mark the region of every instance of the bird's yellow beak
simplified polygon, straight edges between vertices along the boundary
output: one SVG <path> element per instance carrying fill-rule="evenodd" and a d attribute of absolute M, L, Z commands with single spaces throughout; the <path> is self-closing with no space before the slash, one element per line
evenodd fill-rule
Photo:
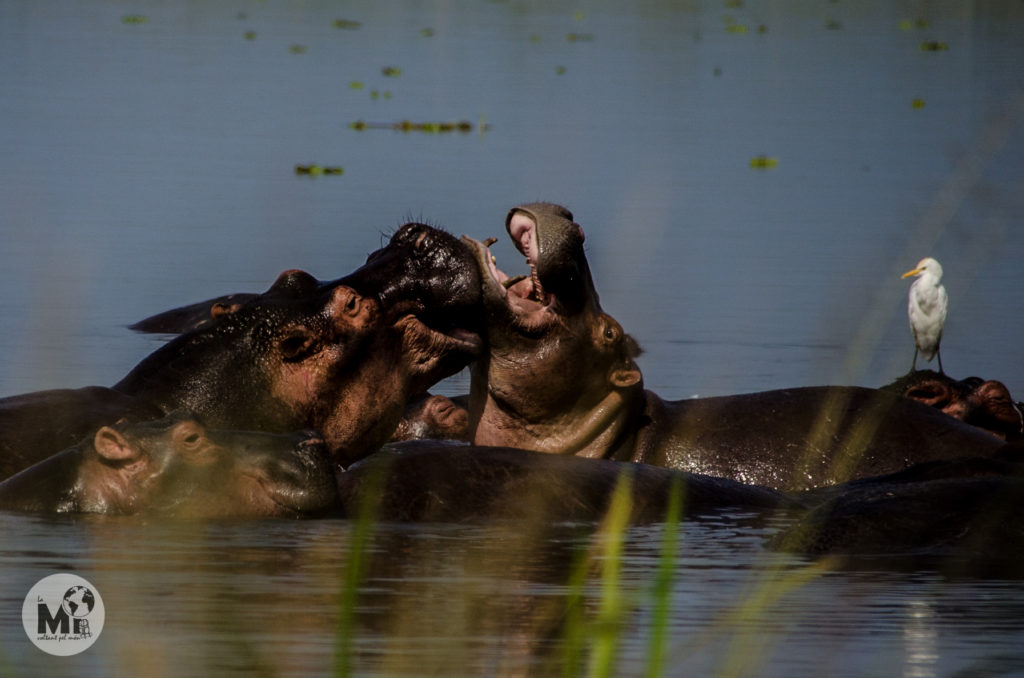
<path fill-rule="evenodd" d="M 914 269 L 909 271 L 905 273 L 901 276 L 901 278 L 905 278 L 917 275 L 921 273 L 921 269 L 920 268 L 916 268 Z"/>

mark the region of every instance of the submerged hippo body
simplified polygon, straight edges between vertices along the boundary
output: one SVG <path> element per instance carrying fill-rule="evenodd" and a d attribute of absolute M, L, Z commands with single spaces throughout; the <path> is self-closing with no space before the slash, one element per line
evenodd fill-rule
<path fill-rule="evenodd" d="M 469 410 L 470 428 L 475 444 L 512 446 L 540 451 L 647 463 L 714 475 L 782 489 L 799 489 L 897 470 L 920 461 L 992 453 L 1001 442 L 993 436 L 916 402 L 872 389 L 841 387 L 787 389 L 752 394 L 670 402 L 643 388 L 642 375 L 634 360 L 640 349 L 615 320 L 601 310 L 583 249 L 583 232 L 568 210 L 554 204 L 536 203 L 513 209 L 505 220 L 507 230 L 530 265 L 531 275 L 516 282 L 497 269 L 486 245 L 474 242 L 482 283 L 488 354 L 473 365 Z"/>
<path fill-rule="evenodd" d="M 628 478 L 631 495 L 630 522 L 665 521 L 672 485 L 679 484 L 684 515 L 691 516 L 725 508 L 760 510 L 794 507 L 795 503 L 776 491 L 727 480 L 645 465 L 544 454 L 512 448 L 482 447 L 432 441 L 414 441 L 390 445 L 339 474 L 339 493 L 343 515 L 354 516 L 366 507 L 375 519 L 390 521 L 474 522 L 499 519 L 548 523 L 555 521 L 592 521 L 601 519 L 606 512 L 620 478 Z"/>
<path fill-rule="evenodd" d="M 238 297 L 242 302 L 218 307 L 209 317 L 148 356 L 111 389 L 100 389 L 97 410 L 59 438 L 40 435 L 31 450 L 22 445 L 20 422 L 28 417 L 21 401 L 8 401 L 11 425 L 0 429 L 0 448 L 19 450 L 18 459 L 7 465 L 7 474 L 65 448 L 69 434 L 77 441 L 99 426 L 119 420 L 116 399 L 123 398 L 123 406 L 143 409 L 149 419 L 183 408 L 194 411 L 213 427 L 278 432 L 309 429 L 320 431 L 337 462 L 345 465 L 373 451 L 390 438 L 408 400 L 463 367 L 481 351 L 481 340 L 474 330 L 479 293 L 479 275 L 468 249 L 455 237 L 423 224 L 407 224 L 397 231 L 387 246 L 371 254 L 364 266 L 344 278 L 324 282 L 302 271 L 285 271 L 265 293 Z"/>
<path fill-rule="evenodd" d="M 183 517 L 243 517 L 320 515 L 336 507 L 337 496 L 333 468 L 324 443 L 314 433 L 276 434 L 208 430 L 191 414 L 177 413 L 156 421 L 103 427 L 77 445 L 26 469 L 0 483 L 0 509 L 49 513 L 98 513 L 114 515 L 144 514 Z"/>
<path fill-rule="evenodd" d="M 771 544 L 776 549 L 814 555 L 838 555 L 891 560 L 925 557 L 940 565 L 950 557 L 949 567 L 973 569 L 999 563 L 1012 566 L 1014 576 L 1024 575 L 1024 523 L 1019 519 L 1024 507 L 1024 447 L 1018 443 L 1006 445 L 993 456 L 923 463 L 893 474 L 856 481 L 806 495 L 805 499 L 818 505 L 791 528 L 773 538 Z"/>

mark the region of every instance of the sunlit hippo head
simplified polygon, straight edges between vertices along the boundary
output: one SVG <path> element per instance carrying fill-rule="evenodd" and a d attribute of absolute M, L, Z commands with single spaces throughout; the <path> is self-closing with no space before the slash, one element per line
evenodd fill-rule
<path fill-rule="evenodd" d="M 284 271 L 268 291 L 257 295 L 235 294 L 160 314 L 135 325 L 138 329 L 161 328 L 187 332 L 147 358 L 114 388 L 159 405 L 166 412 L 182 406 L 194 410 L 215 426 L 283 432 L 306 427 L 320 431 L 337 462 L 343 466 L 372 452 L 392 436 L 407 402 L 440 380 L 460 370 L 481 353 L 479 272 L 468 246 L 442 230 L 412 222 L 401 227 L 384 247 L 370 254 L 365 265 L 343 278 L 324 282 L 301 270 Z"/>
<path fill-rule="evenodd" d="M 359 418 L 363 403 L 352 400 L 351 393 L 355 380 L 376 378 L 365 373 L 390 358 L 375 351 L 373 342 L 380 333 L 381 314 L 377 300 L 360 295 L 349 286 L 334 283 L 323 284 L 304 271 L 284 271 L 268 290 L 236 308 L 219 315 L 214 322 L 177 337 L 147 357 L 113 388 L 159 406 L 166 413 L 182 407 L 199 413 L 212 427 L 283 432 L 300 429 L 320 430 L 332 452 L 364 455 L 362 437 L 371 419 Z"/>
<path fill-rule="evenodd" d="M 471 250 L 463 242 L 443 230 L 421 223 L 407 223 L 396 232 L 386 246 L 370 254 L 365 265 L 337 281 L 378 302 L 385 323 L 398 329 L 403 337 L 403 353 L 414 380 L 413 389 L 423 390 L 462 369 L 482 353 L 480 311 L 480 275 Z"/>
<path fill-rule="evenodd" d="M 179 412 L 149 423 L 106 425 L 76 447 L 45 460 L 0 483 L 0 506 L 9 509 L 50 512 L 95 513 L 118 515 L 142 514 L 181 517 L 297 517 L 323 514 L 335 506 L 337 494 L 333 465 L 323 440 L 313 432 L 278 434 L 208 429 L 191 413 Z"/>
<path fill-rule="evenodd" d="M 580 452 L 564 440 L 566 423 L 582 412 L 597 412 L 595 422 L 612 409 L 609 402 L 642 392 L 642 377 L 635 361 L 640 349 L 615 319 L 602 311 L 583 248 L 584 232 L 567 209 L 548 203 L 532 203 L 511 209 L 506 219 L 506 230 L 527 262 L 530 274 L 510 277 L 498 268 L 487 244 L 466 238 L 473 247 L 482 279 L 488 357 L 474 365 L 470 412 L 475 443 L 514 445 L 528 439 L 532 450 L 545 445 L 542 436 L 530 435 L 523 440 L 509 438 L 506 416 L 535 428 L 542 420 L 550 428 L 552 445 L 560 451 Z"/>

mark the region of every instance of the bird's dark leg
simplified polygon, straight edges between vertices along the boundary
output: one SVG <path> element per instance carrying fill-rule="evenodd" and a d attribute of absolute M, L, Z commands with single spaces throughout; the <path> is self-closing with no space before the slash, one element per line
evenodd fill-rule
<path fill-rule="evenodd" d="M 944 375 L 944 371 L 942 365 L 941 358 L 941 354 L 939 350 L 937 348 L 936 353 L 936 354 L 938 361 L 939 370 L 940 374 Z"/>
<path fill-rule="evenodd" d="M 915 344 L 915 350 L 911 370 L 907 374 L 911 374 L 916 371 L 916 359 L 918 355 L 918 348 Z"/>

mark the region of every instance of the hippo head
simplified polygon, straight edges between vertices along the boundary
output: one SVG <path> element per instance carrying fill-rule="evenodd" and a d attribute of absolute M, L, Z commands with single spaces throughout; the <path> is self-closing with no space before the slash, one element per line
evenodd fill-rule
<path fill-rule="evenodd" d="M 488 411 L 501 410 L 513 420 L 526 423 L 520 430 L 537 429 L 538 422 L 549 421 L 552 431 L 564 430 L 566 422 L 582 417 L 603 427 L 606 414 L 619 409 L 621 400 L 642 391 L 642 376 L 634 360 L 640 352 L 636 342 L 625 333 L 617 321 L 601 310 L 583 248 L 584 234 L 567 209 L 548 203 L 533 203 L 512 209 L 506 219 L 506 229 L 529 266 L 530 274 L 510 277 L 498 269 L 486 243 L 465 239 L 473 248 L 481 275 L 489 356 L 474 365 L 470 407 L 471 426 L 478 444 L 524 445 L 534 449 L 545 446 L 538 435 L 526 440 L 506 436 L 510 423 L 490 422 Z M 580 453 L 556 436 L 551 443 L 561 451 Z"/>
<path fill-rule="evenodd" d="M 376 300 L 382 313 L 382 322 L 395 328 L 402 336 L 404 358 L 413 374 L 415 390 L 423 391 L 442 379 L 455 373 L 481 354 L 483 346 L 480 334 L 480 275 L 471 250 L 456 238 L 444 231 L 421 223 L 408 223 L 397 231 L 386 246 L 370 254 L 365 265 L 336 282 L 353 288 L 360 294 Z"/>
<path fill-rule="evenodd" d="M 213 306 L 199 327 L 177 337 L 139 364 L 115 389 L 158 405 L 165 413 L 183 407 L 200 413 L 212 426 L 284 432 L 307 427 L 321 432 L 337 461 L 344 465 L 371 453 L 390 438 L 409 398 L 460 369 L 481 352 L 482 342 L 474 327 L 479 317 L 480 278 L 471 254 L 464 244 L 443 231 L 417 223 L 401 227 L 387 246 L 371 254 L 363 267 L 343 278 L 325 283 L 302 271 L 285 271 L 265 293 L 250 296 L 240 303 Z"/>
<path fill-rule="evenodd" d="M 335 476 L 325 444 L 312 432 L 281 434 L 210 430 L 189 413 L 178 412 L 159 420 L 140 424 L 120 424 L 100 428 L 83 450 L 76 482 L 76 506 L 62 508 L 80 511 L 119 514 L 145 513 L 181 517 L 224 517 L 301 516 L 322 514 L 335 506 L 337 495 Z"/>
<path fill-rule="evenodd" d="M 884 388 L 922 403 L 984 430 L 999 438 L 1012 441 L 1024 437 L 1024 409 L 1021 404 L 1014 402 L 1007 387 L 999 381 L 972 377 L 962 380 L 956 380 L 946 375 L 929 370 L 917 370 L 901 378 Z"/>
<path fill-rule="evenodd" d="M 374 339 L 381 334 L 379 303 L 342 284 L 322 284 L 304 271 L 285 271 L 267 291 L 210 324 L 177 337 L 139 363 L 114 389 L 157 405 L 166 413 L 182 407 L 197 412 L 214 427 L 282 432 L 306 428 L 321 431 L 332 451 L 340 457 L 366 454 L 388 436 L 376 430 L 389 424 L 377 417 L 372 405 L 363 417 L 361 384 L 381 379 L 380 374 L 387 371 L 381 361 L 398 361 L 397 349 L 388 356 L 388 346 L 376 347 Z"/>

